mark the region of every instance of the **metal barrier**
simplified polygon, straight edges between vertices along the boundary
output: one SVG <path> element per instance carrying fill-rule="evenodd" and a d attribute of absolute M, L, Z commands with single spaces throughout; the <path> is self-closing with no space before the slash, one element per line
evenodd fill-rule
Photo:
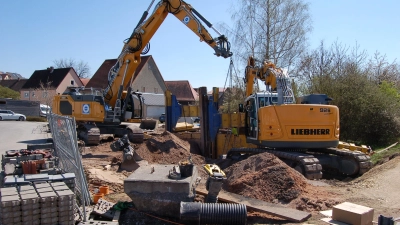
<path fill-rule="evenodd" d="M 83 207 L 83 212 L 85 213 L 85 206 L 90 205 L 91 200 L 87 182 L 86 178 L 82 164 L 81 155 L 78 148 L 77 138 L 76 127 L 75 119 L 70 117 L 62 116 L 56 114 L 50 113 L 48 116 L 48 120 L 55 150 L 55 154 L 59 159 L 59 167 L 66 172 L 74 173 L 76 178 L 76 184 L 75 188 L 76 192 L 76 196 L 79 204 Z M 86 215 L 84 215 L 84 220 L 86 220 Z"/>

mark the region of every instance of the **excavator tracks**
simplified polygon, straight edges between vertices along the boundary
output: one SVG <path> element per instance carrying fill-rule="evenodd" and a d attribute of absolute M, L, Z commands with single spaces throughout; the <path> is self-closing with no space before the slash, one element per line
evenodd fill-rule
<path fill-rule="evenodd" d="M 227 153 L 227 158 L 232 158 L 236 155 L 245 154 L 255 154 L 267 152 L 273 154 L 279 158 L 299 172 L 303 174 L 307 179 L 318 179 L 322 178 L 322 166 L 319 162 L 319 160 L 312 155 L 300 152 L 290 151 L 280 151 L 267 149 L 245 148 L 233 148 Z"/>
<path fill-rule="evenodd" d="M 334 170 L 335 172 L 350 176 L 359 176 L 365 173 L 372 168 L 373 165 L 371 161 L 369 156 L 361 152 L 357 151 L 352 151 L 345 149 L 329 148 L 324 149 L 309 150 L 309 152 L 319 159 L 319 160 L 323 166 L 324 170 Z"/>
<path fill-rule="evenodd" d="M 282 150 L 258 148 L 233 148 L 227 153 L 227 158 L 234 158 L 237 156 L 244 154 L 257 154 L 265 152 L 273 154 L 293 168 L 304 175 L 308 179 L 321 179 L 323 174 L 322 171 L 327 172 L 333 172 L 337 174 L 349 176 L 360 176 L 372 168 L 372 163 L 369 156 L 361 152 L 334 148 L 320 149 L 309 149 L 306 151 L 296 151 Z"/>

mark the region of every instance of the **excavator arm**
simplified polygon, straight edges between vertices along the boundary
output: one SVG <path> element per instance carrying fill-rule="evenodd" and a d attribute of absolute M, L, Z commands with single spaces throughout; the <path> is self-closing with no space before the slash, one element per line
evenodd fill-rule
<path fill-rule="evenodd" d="M 253 94 L 254 89 L 254 85 L 255 79 L 258 79 L 264 82 L 266 86 L 270 86 L 271 90 L 272 91 L 276 91 L 277 87 L 277 77 L 279 77 L 281 73 L 282 75 L 282 71 L 281 69 L 276 67 L 272 62 L 264 62 L 262 66 L 258 68 L 255 64 L 255 60 L 254 58 L 250 56 L 248 60 L 248 62 L 245 73 L 246 81 L 246 97 L 251 96 L 249 95 Z"/>
<path fill-rule="evenodd" d="M 108 85 L 103 94 L 106 103 L 115 108 L 113 112 L 119 111 L 121 104 L 121 98 L 123 89 L 131 84 L 136 69 L 140 63 L 141 59 L 140 56 L 142 52 L 148 50 L 146 47 L 150 40 L 166 18 L 168 14 L 172 14 L 191 30 L 204 42 L 212 48 L 213 48 L 217 57 L 221 56 L 225 58 L 232 56 L 230 49 L 230 44 L 225 36 L 221 34 L 211 26 L 213 25 L 205 19 L 189 4 L 181 0 L 161 0 L 156 6 L 152 14 L 146 19 L 150 8 L 154 0 L 153 0 L 149 7 L 142 17 L 132 34 L 125 42 L 122 50 L 115 65 L 110 69 L 108 77 Z M 202 21 L 209 27 L 215 30 L 220 36 L 214 39 L 201 22 Z"/>

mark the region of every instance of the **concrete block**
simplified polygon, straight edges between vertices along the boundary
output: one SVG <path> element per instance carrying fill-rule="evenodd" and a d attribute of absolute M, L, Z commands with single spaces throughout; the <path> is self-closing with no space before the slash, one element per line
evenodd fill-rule
<path fill-rule="evenodd" d="M 6 188 L 0 188 L 0 196 L 7 196 L 14 195 L 18 195 L 17 188 L 15 187 L 10 187 Z"/>
<path fill-rule="evenodd" d="M 39 208 L 35 208 L 37 209 L 26 210 L 22 210 L 22 217 L 26 217 L 31 216 L 31 217 L 35 216 L 39 216 L 40 212 L 41 214 L 41 209 Z"/>
<path fill-rule="evenodd" d="M 7 213 L 11 213 L 15 211 L 15 208 L 13 207 L 0 207 L 0 218 L 2 218 L 2 215 Z M 16 208 L 18 208 L 17 206 Z"/>
<path fill-rule="evenodd" d="M 21 205 L 23 206 L 39 204 L 39 198 L 37 194 L 35 193 L 29 194 L 31 193 L 20 192 L 21 200 Z"/>
<path fill-rule="evenodd" d="M 74 221 L 74 215 L 70 216 L 72 215 L 65 215 L 67 216 L 63 216 L 59 217 L 61 216 L 57 217 L 59 218 L 59 222 L 68 221 L 66 222 L 70 221 Z"/>
<path fill-rule="evenodd" d="M 53 207 L 57 207 L 57 202 L 55 201 L 53 202 L 49 201 L 47 202 L 41 202 L 40 205 L 41 208 Z"/>
<path fill-rule="evenodd" d="M 61 181 L 62 182 L 52 182 L 49 184 L 53 187 L 60 186 L 65 186 L 66 184 L 65 183 Z"/>
<path fill-rule="evenodd" d="M 56 206 L 45 206 L 41 205 L 40 210 L 41 208 L 41 214 L 46 213 L 57 214 L 58 212 L 58 207 Z"/>
<path fill-rule="evenodd" d="M 69 189 L 67 190 L 57 191 L 58 199 L 60 201 L 70 201 L 74 199 L 75 198 L 75 194 L 70 190 Z"/>
<path fill-rule="evenodd" d="M 25 225 L 40 225 L 40 220 L 38 219 L 39 220 L 34 220 L 22 221 L 22 224 Z"/>
<path fill-rule="evenodd" d="M 53 186 L 54 191 L 58 192 L 56 191 L 70 190 L 68 186 L 64 184 L 65 185 L 60 186 L 62 185 L 58 186 Z"/>
<path fill-rule="evenodd" d="M 29 190 L 25 191 L 20 191 L 20 193 L 25 194 L 37 194 L 36 190 Z"/>
<path fill-rule="evenodd" d="M 63 207 L 68 206 L 75 205 L 75 200 L 72 200 L 68 201 L 58 201 L 57 204 L 59 207 Z"/>
<path fill-rule="evenodd" d="M 2 214 L 2 219 L 7 219 L 20 218 L 21 216 L 21 211 L 17 210 L 14 207 L 14 211 L 4 214 Z"/>
<path fill-rule="evenodd" d="M 45 218 L 41 217 L 40 222 L 41 220 L 41 224 L 47 224 L 51 225 L 58 224 L 58 217 L 53 215 L 52 216 L 46 217 Z"/>
<path fill-rule="evenodd" d="M 180 179 L 168 179 L 168 172 L 172 169 L 174 165 L 149 165 L 140 167 L 126 179 L 124 181 L 124 188 L 125 192 L 132 200 L 136 208 L 140 211 L 147 211 L 162 216 L 179 217 L 180 213 L 180 201 L 189 202 L 194 201 L 195 194 L 194 189 L 196 182 L 198 172 L 196 166 L 193 167 L 193 176 Z M 154 172 L 151 174 L 151 168 L 154 167 Z"/>
<path fill-rule="evenodd" d="M 34 187 L 29 185 L 25 185 L 27 186 L 20 186 L 18 187 L 19 191 L 25 191 L 34 190 Z"/>
<path fill-rule="evenodd" d="M 9 207 L 15 207 L 20 206 L 21 202 L 20 197 L 17 195 L 13 196 L 9 196 L 1 197 L 0 202 L 1 200 L 1 206 L 2 208 Z"/>
<path fill-rule="evenodd" d="M 74 209 L 74 205 L 67 205 L 63 206 L 58 206 L 58 210 L 59 212 L 68 211 L 73 211 Z"/>
<path fill-rule="evenodd" d="M 58 216 L 61 217 L 69 217 L 67 216 L 71 217 L 72 216 L 73 218 L 74 214 L 74 211 L 61 211 L 63 212 L 58 212 Z"/>
<path fill-rule="evenodd" d="M 38 194 L 40 198 L 39 202 L 42 204 L 42 203 L 55 202 L 57 201 L 57 196 L 55 192 L 38 192 Z"/>
<path fill-rule="evenodd" d="M 44 182 L 42 183 L 34 183 L 34 185 L 36 189 L 43 188 L 51 187 L 49 183 Z"/>
<path fill-rule="evenodd" d="M 45 188 L 40 188 L 36 189 L 38 193 L 53 192 L 54 192 L 53 188 L 51 187 L 43 187 Z"/>
<path fill-rule="evenodd" d="M 4 218 L 1 220 L 2 224 L 8 225 L 11 224 L 9 225 L 13 224 L 11 225 L 17 224 L 21 224 L 21 218 L 19 217 L 15 218 L 9 217 L 11 218 Z"/>

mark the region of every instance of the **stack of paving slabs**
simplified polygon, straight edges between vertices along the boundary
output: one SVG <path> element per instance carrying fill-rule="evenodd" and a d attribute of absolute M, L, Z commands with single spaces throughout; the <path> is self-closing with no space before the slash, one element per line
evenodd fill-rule
<path fill-rule="evenodd" d="M 31 225 L 39 225 L 40 223 L 40 213 L 41 211 L 39 203 L 39 197 L 36 191 L 33 186 L 21 186 L 17 189 L 19 189 L 19 193 L 21 200 L 21 218 L 22 224 Z"/>
<path fill-rule="evenodd" d="M 52 183 L 53 188 L 55 192 L 58 197 L 57 203 L 58 213 L 58 224 L 63 225 L 73 225 L 74 223 L 74 214 L 75 196 L 73 192 L 63 183 L 64 185 L 60 185 L 60 183 Z"/>
<path fill-rule="evenodd" d="M 13 187 L 10 187 L 6 188 L 0 188 L 0 224 L 7 225 L 7 224 L 20 225 L 25 224 L 21 222 L 21 202 L 20 197 L 19 197 L 17 188 Z"/>
<path fill-rule="evenodd" d="M 34 184 L 37 192 L 39 196 L 40 212 L 40 217 L 41 225 L 51 225 L 58 224 L 58 216 L 56 216 L 58 212 L 57 207 L 57 202 L 58 198 L 56 194 L 48 183 L 40 183 L 38 184 Z"/>

